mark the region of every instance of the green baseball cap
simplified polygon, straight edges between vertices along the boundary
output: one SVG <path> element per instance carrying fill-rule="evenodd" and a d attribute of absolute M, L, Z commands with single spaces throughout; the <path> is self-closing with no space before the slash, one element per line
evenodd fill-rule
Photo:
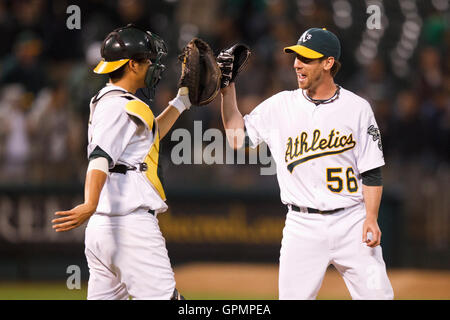
<path fill-rule="evenodd" d="M 310 28 L 302 34 L 298 41 L 296 45 L 284 48 L 285 53 L 296 53 L 307 58 L 311 59 L 315 59 L 323 57 L 333 57 L 337 60 L 340 58 L 341 48 L 339 40 L 335 34 L 329 31 L 324 28 Z"/>

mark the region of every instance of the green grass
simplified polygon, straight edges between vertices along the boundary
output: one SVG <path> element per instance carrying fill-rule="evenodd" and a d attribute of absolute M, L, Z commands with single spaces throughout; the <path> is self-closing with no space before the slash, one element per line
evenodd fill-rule
<path fill-rule="evenodd" d="M 86 299 L 87 293 L 87 283 L 81 283 L 81 289 L 76 289 L 70 290 L 66 287 L 66 283 L 63 281 L 61 282 L 29 283 L 25 282 L 13 283 L 0 283 L 0 300 L 82 300 Z"/>
<path fill-rule="evenodd" d="M 77 289 L 69 290 L 66 286 L 66 282 L 62 281 L 60 282 L 30 282 L 32 283 L 22 282 L 14 283 L 12 282 L 0 283 L 0 300 L 85 300 L 87 296 L 87 282 L 81 283 L 81 289 Z M 181 292 L 187 300 L 276 300 L 278 299 L 276 291 L 272 294 L 254 294 L 246 293 L 240 294 L 221 292 Z M 317 299 L 322 300 L 339 300 L 343 297 L 326 297 L 320 294 Z"/>
<path fill-rule="evenodd" d="M 66 287 L 66 283 L 63 281 L 61 282 L 34 282 L 30 283 L 24 282 L 12 283 L 14 282 L 0 283 L 0 300 L 85 300 L 87 295 L 87 283 L 81 283 L 81 289 L 76 289 L 70 290 Z M 240 295 L 226 293 L 182 292 L 186 299 L 191 300 L 273 300 L 277 299 L 276 294 L 272 295 L 264 295 L 238 294 Z"/>

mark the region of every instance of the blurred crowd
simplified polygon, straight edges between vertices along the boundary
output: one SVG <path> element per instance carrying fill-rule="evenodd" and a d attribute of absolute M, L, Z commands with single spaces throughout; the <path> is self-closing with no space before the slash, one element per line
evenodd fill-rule
<path fill-rule="evenodd" d="M 151 0 L 97 0 L 76 2 L 43 0 L 0 1 L 0 33 L 3 40 L 0 49 L 0 184 L 19 183 L 83 183 L 86 165 L 87 121 L 89 114 L 89 100 L 107 81 L 106 77 L 94 74 L 92 70 L 100 59 L 100 45 L 105 36 L 115 28 L 132 23 L 156 33 L 166 41 L 170 52 L 165 62 L 167 67 L 154 99 L 150 104 L 155 114 L 159 114 L 175 94 L 181 66 L 177 58 L 183 46 L 194 36 L 204 38 L 216 52 L 239 41 L 250 45 L 253 54 L 247 67 L 237 80 L 238 101 L 241 112 L 246 115 L 260 102 L 279 91 L 296 89 L 296 82 L 292 56 L 284 53 L 283 47 L 294 44 L 303 31 L 310 27 L 326 27 L 338 35 L 342 45 L 342 68 L 336 78 L 336 83 L 364 97 L 371 103 L 381 130 L 385 158 L 402 168 L 412 163 L 433 172 L 449 163 L 450 95 L 450 18 L 448 5 L 441 1 L 423 1 L 418 8 L 420 23 L 417 30 L 418 40 L 406 61 L 408 67 L 403 73 L 393 72 L 393 61 L 391 52 L 402 30 L 402 11 L 392 2 L 384 2 L 384 13 L 387 20 L 387 30 L 380 39 L 376 56 L 361 63 L 356 57 L 356 51 L 366 25 L 367 14 L 364 1 L 351 4 L 352 23 L 344 25 L 336 19 L 336 10 L 331 1 L 307 0 L 288 1 L 274 0 Z M 205 183 L 219 181 L 248 187 L 260 184 L 261 178 L 251 170 L 256 166 L 210 166 L 206 165 L 174 166 L 169 161 L 165 165 L 169 183 L 182 176 L 193 183 Z M 197 108 L 183 114 L 174 127 L 192 129 L 194 120 L 201 120 L 203 129 L 216 128 L 223 129 L 220 117 L 220 96 L 207 107 Z M 68 18 L 67 7 L 75 3 L 81 8 L 81 28 L 70 30 L 65 26 Z M 170 140 L 170 133 L 163 142 L 163 159 L 170 159 L 170 149 L 176 142 Z"/>

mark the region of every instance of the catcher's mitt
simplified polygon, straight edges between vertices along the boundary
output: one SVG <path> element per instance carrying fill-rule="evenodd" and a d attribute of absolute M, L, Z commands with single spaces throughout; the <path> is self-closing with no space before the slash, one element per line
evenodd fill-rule
<path fill-rule="evenodd" d="M 211 102 L 218 94 L 220 87 L 221 71 L 217 63 L 213 52 L 208 44 L 204 41 L 198 38 L 194 38 L 187 44 L 179 58 L 182 62 L 182 74 L 178 86 L 180 87 L 187 87 L 189 90 L 189 99 L 193 105 L 205 105 Z"/>
<path fill-rule="evenodd" d="M 230 83 L 234 81 L 237 76 L 242 70 L 246 64 L 251 53 L 249 48 L 247 45 L 238 43 L 227 49 L 221 51 L 217 58 L 217 62 L 220 68 L 222 73 L 221 84 L 221 88 L 227 87 Z"/>

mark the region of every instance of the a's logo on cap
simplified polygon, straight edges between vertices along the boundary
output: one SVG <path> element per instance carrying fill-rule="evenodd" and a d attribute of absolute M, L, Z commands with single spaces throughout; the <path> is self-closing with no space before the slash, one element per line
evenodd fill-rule
<path fill-rule="evenodd" d="M 306 32 L 305 31 L 299 39 L 299 42 L 303 43 L 309 40 L 310 38 L 311 40 L 312 35 L 310 33 Z"/>

